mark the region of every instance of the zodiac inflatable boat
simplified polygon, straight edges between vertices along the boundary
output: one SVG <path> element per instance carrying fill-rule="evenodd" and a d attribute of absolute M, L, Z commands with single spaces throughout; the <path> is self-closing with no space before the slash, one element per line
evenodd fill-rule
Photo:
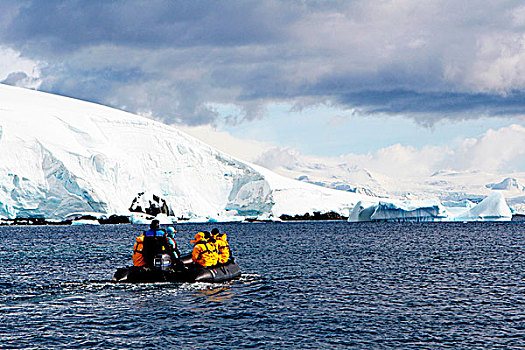
<path fill-rule="evenodd" d="M 233 259 L 224 264 L 208 267 L 202 267 L 191 264 L 191 259 L 186 256 L 181 259 L 184 264 L 184 268 L 179 268 L 171 269 L 161 265 L 150 268 L 133 266 L 121 268 L 118 268 L 113 277 L 113 282 L 141 283 L 154 282 L 220 282 L 227 281 L 241 277 L 241 271 L 239 266 Z"/>

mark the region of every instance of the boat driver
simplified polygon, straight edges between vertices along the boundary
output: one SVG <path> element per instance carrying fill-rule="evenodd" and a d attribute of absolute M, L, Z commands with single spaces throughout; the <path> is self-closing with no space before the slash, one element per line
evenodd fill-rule
<path fill-rule="evenodd" d="M 145 266 L 150 267 L 154 267 L 154 260 L 156 255 L 170 250 L 167 242 L 164 236 L 164 231 L 160 229 L 160 224 L 159 220 L 152 220 L 150 225 L 150 229 L 144 233 L 143 247 L 142 254 L 145 262 Z"/>

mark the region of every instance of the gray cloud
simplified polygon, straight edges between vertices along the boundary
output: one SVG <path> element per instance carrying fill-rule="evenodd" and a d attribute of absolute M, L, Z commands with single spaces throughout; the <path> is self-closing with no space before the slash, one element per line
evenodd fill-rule
<path fill-rule="evenodd" d="M 480 115 L 525 115 L 525 18 L 525 6 L 521 7 L 513 1 L 414 1 L 340 2 L 214 1 L 30 1 L 18 3 L 0 2 L 0 44 L 18 50 L 23 56 L 41 63 L 40 89 L 110 105 L 172 122 L 194 125 L 214 123 L 219 116 L 213 104 L 233 104 L 240 108 L 244 119 L 262 118 L 267 102 L 286 101 L 299 105 L 330 102 L 345 108 L 357 108 L 364 113 L 402 114 L 411 116 L 421 123 L 430 124 L 440 118 L 471 118 Z M 229 121 L 238 122 L 239 116 L 232 116 Z"/>
<path fill-rule="evenodd" d="M 5 79 L 0 83 L 16 86 L 21 86 L 21 83 L 29 78 L 28 75 L 24 72 L 13 72 L 8 75 L 6 79 Z"/>
<path fill-rule="evenodd" d="M 278 21 L 289 21 L 294 14 L 290 11 L 285 12 L 287 6 L 281 6 L 276 14 L 269 7 L 258 1 L 227 2 L 207 1 L 150 1 L 146 2 L 134 1 L 49 1 L 33 1 L 19 7 L 18 13 L 3 34 L 3 38 L 20 46 L 37 46 L 39 50 L 70 52 L 86 46 L 110 43 L 123 46 L 153 48 L 171 47 L 222 46 L 258 44 L 276 40 L 279 36 L 279 28 Z"/>

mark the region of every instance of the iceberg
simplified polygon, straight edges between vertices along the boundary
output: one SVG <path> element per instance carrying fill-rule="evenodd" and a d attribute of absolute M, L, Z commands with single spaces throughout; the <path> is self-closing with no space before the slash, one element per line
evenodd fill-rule
<path fill-rule="evenodd" d="M 410 201 L 382 201 L 365 204 L 359 201 L 351 211 L 348 220 L 350 222 L 382 221 L 395 222 L 426 222 L 449 221 L 510 221 L 512 218 L 512 212 L 510 208 L 507 204 L 503 195 L 498 192 L 493 192 L 478 204 L 476 205 L 469 201 L 464 201 L 456 203 L 447 202 L 445 205 L 435 200 L 418 201 L 414 200 Z"/>
<path fill-rule="evenodd" d="M 477 205 L 457 215 L 454 219 L 456 221 L 510 221 L 512 218 L 512 212 L 506 202 L 502 193 L 498 192 L 493 192 Z"/>
<path fill-rule="evenodd" d="M 143 225 L 147 225 L 151 224 L 152 220 L 158 220 L 161 225 L 170 225 L 176 223 L 176 222 L 175 218 L 167 216 L 168 215 L 162 214 L 158 214 L 157 216 L 153 216 L 146 214 L 138 213 L 134 213 L 130 215 L 130 223 L 133 224 Z"/>
<path fill-rule="evenodd" d="M 380 201 L 371 217 L 372 221 L 415 221 L 419 222 L 434 221 L 442 221 L 448 217 L 447 213 L 443 206 L 435 200 L 421 201 L 394 201 L 390 202 Z"/>
<path fill-rule="evenodd" d="M 130 222 L 131 224 L 140 225 L 149 225 L 154 218 L 155 217 L 146 214 L 134 213 L 130 215 Z"/>
<path fill-rule="evenodd" d="M 360 201 L 353 209 L 350 214 L 348 221 L 352 222 L 365 221 L 378 221 L 401 222 L 412 221 L 417 222 L 440 221 L 446 220 L 448 216 L 447 212 L 443 206 L 436 200 L 418 201 L 382 201 L 369 205 L 363 205 Z"/>
<path fill-rule="evenodd" d="M 71 225 L 77 226 L 81 226 L 86 225 L 97 226 L 101 224 L 96 220 L 91 220 L 79 219 L 81 220 L 76 220 L 72 221 Z"/>

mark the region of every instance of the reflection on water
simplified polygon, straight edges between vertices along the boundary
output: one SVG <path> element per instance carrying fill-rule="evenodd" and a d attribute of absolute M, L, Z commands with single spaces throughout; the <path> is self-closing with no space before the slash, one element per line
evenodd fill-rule
<path fill-rule="evenodd" d="M 224 286 L 226 287 L 220 287 L 215 289 L 211 289 L 199 290 L 197 295 L 196 293 L 195 296 L 204 296 L 206 301 L 214 301 L 219 302 L 223 301 L 232 297 L 233 295 L 231 288 Z"/>
<path fill-rule="evenodd" d="M 523 348 L 525 344 L 525 250 L 524 226 L 516 223 L 417 224 L 283 223 L 279 224 L 226 224 L 217 226 L 229 236 L 231 246 L 243 270 L 243 276 L 238 280 L 218 284 L 193 283 L 116 284 L 110 281 L 116 268 L 130 264 L 132 243 L 141 228 L 128 225 L 93 227 L 0 227 L 0 344 L 7 349 L 61 348 L 65 349 L 86 348 L 122 349 L 126 348 L 213 348 L 310 349 L 367 348 Z M 192 249 L 189 241 L 196 231 L 211 230 L 211 225 L 178 225 L 178 242 L 184 252 Z"/>

